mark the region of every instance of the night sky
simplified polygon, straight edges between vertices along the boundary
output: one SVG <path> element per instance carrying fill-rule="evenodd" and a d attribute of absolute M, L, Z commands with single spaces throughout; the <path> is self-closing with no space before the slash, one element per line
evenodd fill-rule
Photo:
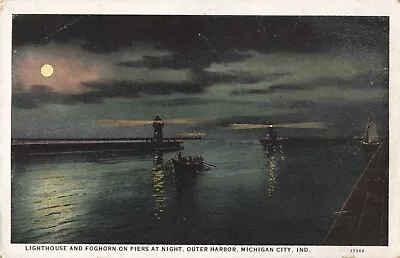
<path fill-rule="evenodd" d="M 165 126 L 168 136 L 191 132 L 205 132 L 211 137 L 239 137 L 250 133 L 226 129 L 229 123 L 327 123 L 327 129 L 286 128 L 280 133 L 292 135 L 359 135 L 364 129 L 369 117 L 377 122 L 382 134 L 388 128 L 388 17 L 382 17 L 212 16 L 168 16 L 18 15 L 13 18 L 12 109 L 12 138 L 87 138 L 151 136 L 151 127 L 147 125 L 134 126 L 136 120 L 150 120 L 159 115 L 166 119 L 177 119 L 181 122 Z M 41 75 L 41 66 L 49 63 L 55 71 L 49 78 Z M 262 131 L 252 130 L 253 136 L 262 135 Z"/>

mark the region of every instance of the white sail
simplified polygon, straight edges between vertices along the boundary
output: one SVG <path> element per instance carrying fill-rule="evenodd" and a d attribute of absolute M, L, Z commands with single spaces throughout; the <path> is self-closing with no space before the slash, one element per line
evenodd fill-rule
<path fill-rule="evenodd" d="M 367 143 L 378 143 L 379 141 L 379 137 L 376 124 L 373 122 L 372 122 L 368 124 L 366 130 L 365 134 L 364 138 L 365 137 L 364 141 Z"/>

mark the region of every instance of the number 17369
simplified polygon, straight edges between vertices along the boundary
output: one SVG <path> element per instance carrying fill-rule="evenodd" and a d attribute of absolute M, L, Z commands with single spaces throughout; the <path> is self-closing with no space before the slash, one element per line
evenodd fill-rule
<path fill-rule="evenodd" d="M 354 248 L 349 250 L 351 251 L 349 252 L 354 253 L 364 253 L 364 249 Z"/>

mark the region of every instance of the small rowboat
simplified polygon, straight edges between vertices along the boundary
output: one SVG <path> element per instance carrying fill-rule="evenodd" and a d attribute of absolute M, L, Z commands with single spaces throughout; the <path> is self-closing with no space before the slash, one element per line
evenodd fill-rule
<path fill-rule="evenodd" d="M 178 178 L 190 178 L 195 176 L 201 171 L 208 170 L 212 168 L 216 168 L 216 166 L 212 164 L 207 163 L 203 161 L 203 157 L 199 156 L 191 157 L 183 157 L 181 152 L 180 152 L 175 154 L 169 159 L 171 160 L 175 175 Z M 178 154 L 178 157 L 174 159 L 174 155 Z"/>
<path fill-rule="evenodd" d="M 204 169 L 204 165 L 202 160 L 203 159 L 199 158 L 197 159 L 192 159 L 194 160 L 188 159 L 174 159 L 173 158 L 172 163 L 176 176 L 182 176 L 195 175 L 200 171 Z"/>

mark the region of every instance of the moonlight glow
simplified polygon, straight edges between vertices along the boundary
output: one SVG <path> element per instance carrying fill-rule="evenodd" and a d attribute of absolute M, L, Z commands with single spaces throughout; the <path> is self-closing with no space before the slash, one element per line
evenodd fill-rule
<path fill-rule="evenodd" d="M 43 77 L 48 77 L 52 76 L 54 72 L 54 68 L 49 64 L 44 64 L 41 68 L 41 73 Z"/>

